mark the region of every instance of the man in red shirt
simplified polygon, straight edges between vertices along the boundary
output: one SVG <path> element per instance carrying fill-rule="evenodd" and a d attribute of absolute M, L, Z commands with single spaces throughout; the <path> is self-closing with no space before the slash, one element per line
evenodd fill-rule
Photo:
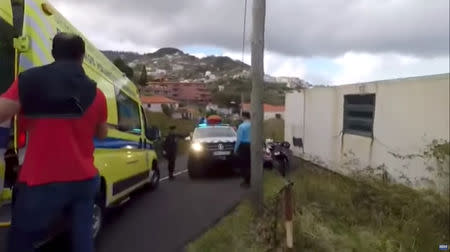
<path fill-rule="evenodd" d="M 87 77 L 82 67 L 85 50 L 85 44 L 81 37 L 72 34 L 60 33 L 54 37 L 52 52 L 55 62 L 46 66 L 34 68 L 22 73 L 5 94 L 0 96 L 0 123 L 9 120 L 18 113 L 22 124 L 28 135 L 28 146 L 14 191 L 15 195 L 12 210 L 12 220 L 7 251 L 14 252 L 24 252 L 33 251 L 33 243 L 43 238 L 55 216 L 61 215 L 67 208 L 71 214 L 72 247 L 74 252 L 89 252 L 94 251 L 92 235 L 92 221 L 94 201 L 99 188 L 100 182 L 97 170 L 94 166 L 94 136 L 102 140 L 107 134 L 107 112 L 106 99 L 95 83 Z"/>

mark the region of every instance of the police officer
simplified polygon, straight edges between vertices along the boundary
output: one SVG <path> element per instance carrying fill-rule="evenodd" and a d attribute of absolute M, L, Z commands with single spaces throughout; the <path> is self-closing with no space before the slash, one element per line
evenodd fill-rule
<path fill-rule="evenodd" d="M 164 143 L 163 144 L 163 154 L 168 161 L 169 180 L 174 180 L 174 173 L 177 154 L 178 144 L 178 138 L 184 137 L 180 135 L 175 133 L 176 126 L 170 126 L 169 131 L 169 133 L 165 139 Z"/>
<path fill-rule="evenodd" d="M 244 179 L 241 186 L 246 187 L 250 186 L 250 180 L 251 176 L 250 172 L 251 158 L 250 146 L 251 136 L 251 131 L 250 112 L 242 112 L 242 116 L 244 120 L 239 126 L 237 132 L 237 139 L 234 150 L 234 153 L 237 154 L 237 160 L 241 170 L 241 175 Z"/>

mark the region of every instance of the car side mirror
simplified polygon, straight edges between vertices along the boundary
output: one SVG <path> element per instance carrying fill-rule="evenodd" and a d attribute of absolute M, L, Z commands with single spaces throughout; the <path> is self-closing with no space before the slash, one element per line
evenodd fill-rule
<path fill-rule="evenodd" d="M 146 131 L 146 136 L 150 141 L 154 141 L 159 140 L 161 139 L 160 132 L 160 130 L 158 128 L 154 127 L 149 127 Z"/>

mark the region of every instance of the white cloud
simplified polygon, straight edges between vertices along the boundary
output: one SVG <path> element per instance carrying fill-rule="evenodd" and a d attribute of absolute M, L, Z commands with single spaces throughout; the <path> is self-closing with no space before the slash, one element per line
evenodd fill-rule
<path fill-rule="evenodd" d="M 274 76 L 294 76 L 302 78 L 313 83 L 342 84 L 449 72 L 448 37 L 448 0 L 435 0 L 426 2 L 419 0 L 382 1 L 372 0 L 361 1 L 349 0 L 316 2 L 300 1 L 272 2 L 267 14 L 265 72 Z M 205 10 L 199 13 L 196 7 L 207 1 L 185 1 L 181 4 L 175 4 L 174 0 L 165 2 L 136 0 L 122 9 L 113 7 L 119 5 L 119 1 L 71 1 L 53 0 L 55 7 L 97 47 L 101 49 L 134 51 L 142 53 L 151 52 L 162 46 L 186 47 L 200 45 L 218 48 L 224 51 L 223 55 L 241 61 L 239 49 L 242 39 L 240 14 L 241 4 L 210 1 L 203 6 Z M 245 63 L 250 64 L 250 36 L 251 18 L 249 18 Z M 310 55 L 322 57 L 328 65 L 310 64 Z M 193 54 L 198 57 L 203 57 L 207 54 L 200 51 Z M 218 7 L 223 11 L 216 15 L 210 16 Z M 167 10 L 173 18 L 166 19 Z M 331 11 L 334 15 L 324 15 Z M 153 6 L 146 9 L 147 4 Z M 308 22 L 302 22 L 304 17 Z"/>
<path fill-rule="evenodd" d="M 349 52 L 335 59 L 334 62 L 339 66 L 339 70 L 332 78 L 332 83 L 336 85 L 343 84 L 372 81 L 377 80 L 407 77 L 436 74 L 449 72 L 449 57 L 447 56 L 430 58 L 420 58 L 397 54 L 373 54 Z"/>
<path fill-rule="evenodd" d="M 298 57 L 290 57 L 268 51 L 266 51 L 264 57 L 264 65 L 265 73 L 274 76 L 296 76 L 301 78 L 305 76 L 306 70 L 302 58 Z M 229 52 L 225 51 L 222 56 L 227 56 L 233 59 L 238 60 L 242 60 L 242 53 L 234 52 Z M 250 65 L 251 63 L 251 56 L 249 52 L 244 55 L 244 62 Z"/>
<path fill-rule="evenodd" d="M 201 59 L 202 58 L 204 58 L 208 56 L 204 53 L 189 53 L 189 54 Z"/>

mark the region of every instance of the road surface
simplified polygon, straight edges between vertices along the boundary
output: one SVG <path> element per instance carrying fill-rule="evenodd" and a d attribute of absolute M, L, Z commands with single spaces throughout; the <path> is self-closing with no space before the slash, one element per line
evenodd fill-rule
<path fill-rule="evenodd" d="M 182 251 L 187 243 L 196 238 L 213 225 L 223 216 L 231 210 L 244 196 L 247 190 L 240 188 L 240 178 L 229 176 L 219 176 L 197 181 L 193 181 L 188 178 L 186 171 L 187 157 L 181 157 L 177 160 L 176 167 L 177 176 L 175 181 L 168 181 L 166 163 L 161 164 L 162 174 L 162 180 L 158 190 L 151 192 L 142 191 L 135 194 L 130 201 L 120 208 L 111 212 L 97 241 L 97 252 L 135 252 L 146 251 L 159 252 Z M 61 248 L 62 244 L 52 244 L 52 248 L 46 248 L 42 251 L 68 251 Z M 5 230 L 0 230 L 0 251 L 4 251 Z"/>

